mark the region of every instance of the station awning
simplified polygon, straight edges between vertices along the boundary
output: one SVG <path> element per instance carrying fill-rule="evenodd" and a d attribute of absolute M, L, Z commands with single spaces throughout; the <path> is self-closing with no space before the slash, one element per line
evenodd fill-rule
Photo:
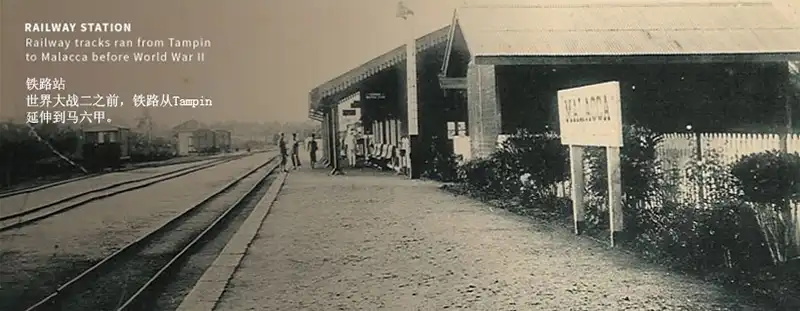
<path fill-rule="evenodd" d="M 352 93 L 352 88 L 368 78 L 384 70 L 388 69 L 401 63 L 406 60 L 406 55 L 405 46 L 400 46 L 361 65 L 347 72 L 320 85 L 309 92 L 309 118 L 319 121 L 322 119 L 323 102 L 327 99 L 341 95 L 344 96 L 348 92 Z M 444 44 L 448 38 L 450 26 L 447 26 L 417 39 L 417 51 L 421 52 L 440 44 Z"/>
<path fill-rule="evenodd" d="M 454 21 L 475 63 L 500 65 L 608 63 L 623 62 L 769 61 L 800 60 L 800 26 L 790 20 L 771 2 L 655 2 L 591 4 L 553 4 L 504 6 L 500 5 L 468 6 L 457 9 Z"/>

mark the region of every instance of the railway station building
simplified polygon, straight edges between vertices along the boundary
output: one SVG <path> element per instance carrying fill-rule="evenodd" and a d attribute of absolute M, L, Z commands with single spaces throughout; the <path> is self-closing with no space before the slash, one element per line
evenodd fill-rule
<path fill-rule="evenodd" d="M 417 114 L 419 126 L 417 143 L 411 146 L 412 173 L 422 171 L 436 141 L 447 136 L 447 122 L 465 122 L 471 157 L 487 156 L 496 148 L 498 138 L 522 128 L 534 131 L 558 130 L 557 90 L 615 80 L 620 83 L 624 123 L 640 123 L 660 132 L 678 132 L 689 124 L 702 131 L 711 132 L 747 124 L 791 124 L 800 109 L 789 109 L 798 99 L 786 82 L 789 72 L 788 62 L 800 60 L 800 25 L 782 12 L 780 6 L 770 1 L 694 3 L 649 1 L 638 3 L 506 5 L 464 6 L 455 10 L 452 24 L 416 40 L 416 48 Z M 409 114 L 406 95 L 405 47 L 399 47 L 313 89 L 310 93 L 309 117 L 324 123 L 326 156 L 332 156 L 337 146 L 328 143 L 341 100 L 358 92 L 361 96 L 360 108 L 364 125 L 379 144 L 397 144 L 398 138 L 409 132 Z"/>

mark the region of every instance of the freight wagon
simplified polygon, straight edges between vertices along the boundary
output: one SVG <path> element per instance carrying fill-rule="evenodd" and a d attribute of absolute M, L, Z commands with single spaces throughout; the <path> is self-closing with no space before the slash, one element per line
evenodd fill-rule
<path fill-rule="evenodd" d="M 216 152 L 216 148 L 215 131 L 208 129 L 198 129 L 193 132 L 192 139 L 192 146 L 195 152 L 201 154 L 207 154 Z"/>
<path fill-rule="evenodd" d="M 185 129 L 177 130 L 174 136 L 177 140 L 176 148 L 179 155 L 184 156 L 191 154 L 211 154 L 219 152 L 230 152 L 232 144 L 231 133 L 230 131 L 219 129 L 215 130 L 204 127 L 189 130 Z"/>
<path fill-rule="evenodd" d="M 215 130 L 215 146 L 218 151 L 223 152 L 231 152 L 231 132 L 226 130 Z"/>
<path fill-rule="evenodd" d="M 125 127 L 113 125 L 95 125 L 82 129 L 83 134 L 82 157 L 84 165 L 89 169 L 96 171 L 101 171 L 107 169 L 116 169 L 121 168 L 124 164 L 130 160 L 130 130 Z"/>

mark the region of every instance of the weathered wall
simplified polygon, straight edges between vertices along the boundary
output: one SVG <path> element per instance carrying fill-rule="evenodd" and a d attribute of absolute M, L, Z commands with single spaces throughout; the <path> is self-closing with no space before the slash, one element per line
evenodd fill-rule
<path fill-rule="evenodd" d="M 473 157 L 483 157 L 487 156 L 494 150 L 497 137 L 501 132 L 501 109 L 498 97 L 498 92 L 495 66 L 487 65 L 470 65 L 467 71 L 468 103 L 468 121 L 469 135 L 471 138 L 471 152 Z"/>

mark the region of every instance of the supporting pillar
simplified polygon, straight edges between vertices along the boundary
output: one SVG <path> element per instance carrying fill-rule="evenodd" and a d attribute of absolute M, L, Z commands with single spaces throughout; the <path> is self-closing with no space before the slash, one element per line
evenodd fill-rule
<path fill-rule="evenodd" d="M 331 110 L 332 120 L 332 124 L 331 129 L 333 133 L 332 136 L 333 154 L 332 161 L 332 169 L 329 175 L 338 175 L 343 174 L 341 167 L 340 151 L 342 147 L 340 142 L 339 127 L 339 114 L 338 105 L 335 105 Z"/>
<path fill-rule="evenodd" d="M 379 133 L 378 126 L 379 122 L 374 120 L 372 122 L 372 143 L 376 145 L 376 147 L 379 143 Z"/>
<path fill-rule="evenodd" d="M 398 119 L 394 119 L 392 120 L 393 124 L 393 130 L 392 134 L 394 138 L 394 141 L 396 145 L 399 145 L 400 139 L 400 123 Z"/>
<path fill-rule="evenodd" d="M 395 119 L 392 119 L 388 121 L 389 129 L 389 140 L 391 145 L 397 146 L 399 142 L 399 140 L 396 134 L 397 134 L 397 124 Z"/>
<path fill-rule="evenodd" d="M 393 118 L 386 121 L 386 129 L 387 143 L 392 146 L 398 147 L 398 142 L 395 137 L 394 133 L 396 129 L 396 125 Z M 397 167 L 401 162 L 398 157 L 398 152 L 390 152 L 390 160 L 392 167 L 399 171 L 400 169 Z"/>
<path fill-rule="evenodd" d="M 391 130 L 391 125 L 389 121 L 390 120 L 384 120 L 383 123 L 383 130 L 384 140 L 386 144 L 391 144 L 392 142 L 391 138 L 389 134 Z"/>
<path fill-rule="evenodd" d="M 492 65 L 478 65 L 471 63 L 468 68 L 467 79 L 468 119 L 471 150 L 473 157 L 485 157 L 491 154 L 496 148 L 497 137 L 501 132 L 501 110 L 497 91 L 495 67 Z"/>
<path fill-rule="evenodd" d="M 332 142 L 331 119 L 331 115 L 330 111 L 325 112 L 324 125 L 323 127 L 324 131 L 324 142 L 323 140 L 324 147 L 325 167 L 329 168 L 332 167 L 332 158 L 333 160 L 332 153 Z"/>
<path fill-rule="evenodd" d="M 409 140 L 408 153 L 409 166 L 408 171 L 408 177 L 411 179 L 417 179 L 421 178 L 421 171 L 424 164 L 424 160 L 421 156 L 421 152 L 419 140 L 418 105 L 418 83 L 417 58 L 416 37 L 410 28 L 409 35 L 406 45 L 406 95 L 407 109 L 406 113 L 408 129 L 407 131 Z"/>
<path fill-rule="evenodd" d="M 379 123 L 378 121 L 378 139 L 380 143 L 381 144 L 385 144 L 385 139 L 384 122 L 382 119 Z"/>
<path fill-rule="evenodd" d="M 392 134 L 392 123 L 390 119 L 385 121 L 386 127 L 387 144 L 393 145 L 394 143 L 394 141 L 391 132 Z"/>
<path fill-rule="evenodd" d="M 330 113 L 326 112 L 324 115 L 321 128 L 322 149 L 322 158 L 320 162 L 325 164 L 325 167 L 330 167 L 330 158 L 331 160 L 330 153 Z"/>

